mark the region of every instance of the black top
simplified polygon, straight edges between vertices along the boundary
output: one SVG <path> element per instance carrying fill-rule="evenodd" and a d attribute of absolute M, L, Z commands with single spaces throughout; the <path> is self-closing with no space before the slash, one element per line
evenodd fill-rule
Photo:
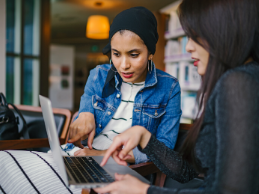
<path fill-rule="evenodd" d="M 244 194 L 259 193 L 259 65 L 255 61 L 228 71 L 219 79 L 208 101 L 205 112 L 205 115 L 201 131 L 195 147 L 197 158 L 200 160 L 202 168 L 206 170 L 204 184 L 200 189 L 169 189 L 150 186 L 148 190 L 148 194 L 153 194 L 158 193 L 162 194 L 189 193 L 205 193 Z M 184 161 L 178 153 L 168 148 L 162 143 L 152 136 L 147 145 L 142 152 L 148 155 L 158 168 L 168 176 L 184 184 L 198 175 L 190 164 Z"/>

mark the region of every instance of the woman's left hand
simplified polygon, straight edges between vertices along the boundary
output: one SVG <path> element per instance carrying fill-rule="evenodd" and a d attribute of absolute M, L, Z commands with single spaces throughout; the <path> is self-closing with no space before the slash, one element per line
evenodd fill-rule
<path fill-rule="evenodd" d="M 105 154 L 106 150 L 97 150 L 86 148 L 82 149 L 81 149 L 75 152 L 74 155 L 75 156 L 101 156 Z"/>
<path fill-rule="evenodd" d="M 148 189 L 150 185 L 147 184 L 142 182 L 138 179 L 130 175 L 126 174 L 127 175 L 122 175 L 115 173 L 115 177 L 116 181 L 104 187 L 100 188 L 94 188 L 95 192 L 100 193 L 122 194 L 146 194 Z"/>

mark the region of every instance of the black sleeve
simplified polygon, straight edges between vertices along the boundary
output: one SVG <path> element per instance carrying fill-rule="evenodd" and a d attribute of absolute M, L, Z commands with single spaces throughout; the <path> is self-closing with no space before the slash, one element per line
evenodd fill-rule
<path fill-rule="evenodd" d="M 218 193 L 225 194 L 257 194 L 259 191 L 258 180 L 259 182 L 259 83 L 246 73 L 238 72 L 234 72 L 221 81 L 221 84 L 217 84 L 214 102 L 215 121 L 216 137 L 216 147 L 215 170 L 214 181 L 204 189 L 180 189 L 182 190 L 161 188 L 151 186 L 148 190 L 148 194 L 161 193 L 159 194 L 188 193 L 209 193 L 214 194 Z M 177 180 L 188 180 L 194 176 L 194 171 L 174 152 L 167 149 L 162 145 L 157 143 L 153 136 L 146 148 L 143 150 L 160 169 L 168 175 Z"/>
<path fill-rule="evenodd" d="M 164 173 L 168 176 L 177 181 L 182 183 L 186 183 L 194 178 L 198 175 L 194 169 L 187 162 L 183 160 L 179 153 L 169 148 L 163 143 L 156 139 L 154 135 L 152 135 L 146 147 L 142 150 L 141 151 L 146 154 L 147 154 L 151 161 Z"/>

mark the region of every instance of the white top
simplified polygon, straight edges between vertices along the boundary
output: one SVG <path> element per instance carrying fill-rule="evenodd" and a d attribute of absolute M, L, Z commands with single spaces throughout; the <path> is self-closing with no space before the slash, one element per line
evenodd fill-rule
<path fill-rule="evenodd" d="M 114 137 L 132 126 L 133 107 L 136 94 L 144 87 L 145 82 L 135 83 L 135 84 L 124 82 L 122 82 L 121 89 L 122 99 L 120 104 L 118 108 L 112 118 L 107 125 L 103 130 L 94 140 L 92 145 L 94 149 L 100 150 L 104 150 L 108 149 L 112 142 Z"/>

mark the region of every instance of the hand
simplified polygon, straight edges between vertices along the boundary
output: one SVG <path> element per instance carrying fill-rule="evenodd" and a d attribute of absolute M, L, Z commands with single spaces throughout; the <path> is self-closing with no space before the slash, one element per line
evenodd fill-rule
<path fill-rule="evenodd" d="M 115 174 L 115 179 L 116 181 L 104 187 L 100 188 L 95 188 L 94 191 L 98 193 L 102 193 L 121 194 L 143 194 L 147 193 L 147 191 L 150 185 L 147 184 L 142 182 L 136 178 L 132 176 L 127 174 L 125 175 L 120 175 L 116 173 Z"/>
<path fill-rule="evenodd" d="M 135 163 L 135 158 L 133 152 L 134 151 L 131 151 L 127 154 L 131 156 L 129 157 L 125 160 L 127 163 Z"/>
<path fill-rule="evenodd" d="M 96 150 L 92 149 L 92 150 L 88 148 L 83 148 L 85 149 L 81 149 L 75 152 L 74 155 L 75 156 L 103 156 L 105 154 L 106 150 Z"/>
<path fill-rule="evenodd" d="M 132 150 L 138 145 L 142 146 L 140 147 L 142 148 L 146 147 L 147 144 L 151 136 L 151 133 L 143 127 L 141 126 L 135 126 L 128 129 L 122 133 L 116 136 L 113 140 L 113 142 L 109 148 L 106 152 L 101 163 L 101 167 L 105 165 L 109 157 L 112 156 L 114 159 L 118 164 L 126 166 L 127 164 L 126 160 L 132 157 L 129 153 Z"/>
<path fill-rule="evenodd" d="M 88 112 L 84 112 L 80 113 L 78 118 L 70 125 L 69 132 L 69 136 L 70 140 L 68 140 L 69 143 L 73 143 L 74 145 L 79 147 L 83 149 L 84 147 L 81 143 L 81 141 L 87 139 L 88 137 L 88 146 L 91 150 L 92 148 L 92 144 L 95 134 L 95 129 L 96 129 L 94 116 L 92 113 Z"/>

